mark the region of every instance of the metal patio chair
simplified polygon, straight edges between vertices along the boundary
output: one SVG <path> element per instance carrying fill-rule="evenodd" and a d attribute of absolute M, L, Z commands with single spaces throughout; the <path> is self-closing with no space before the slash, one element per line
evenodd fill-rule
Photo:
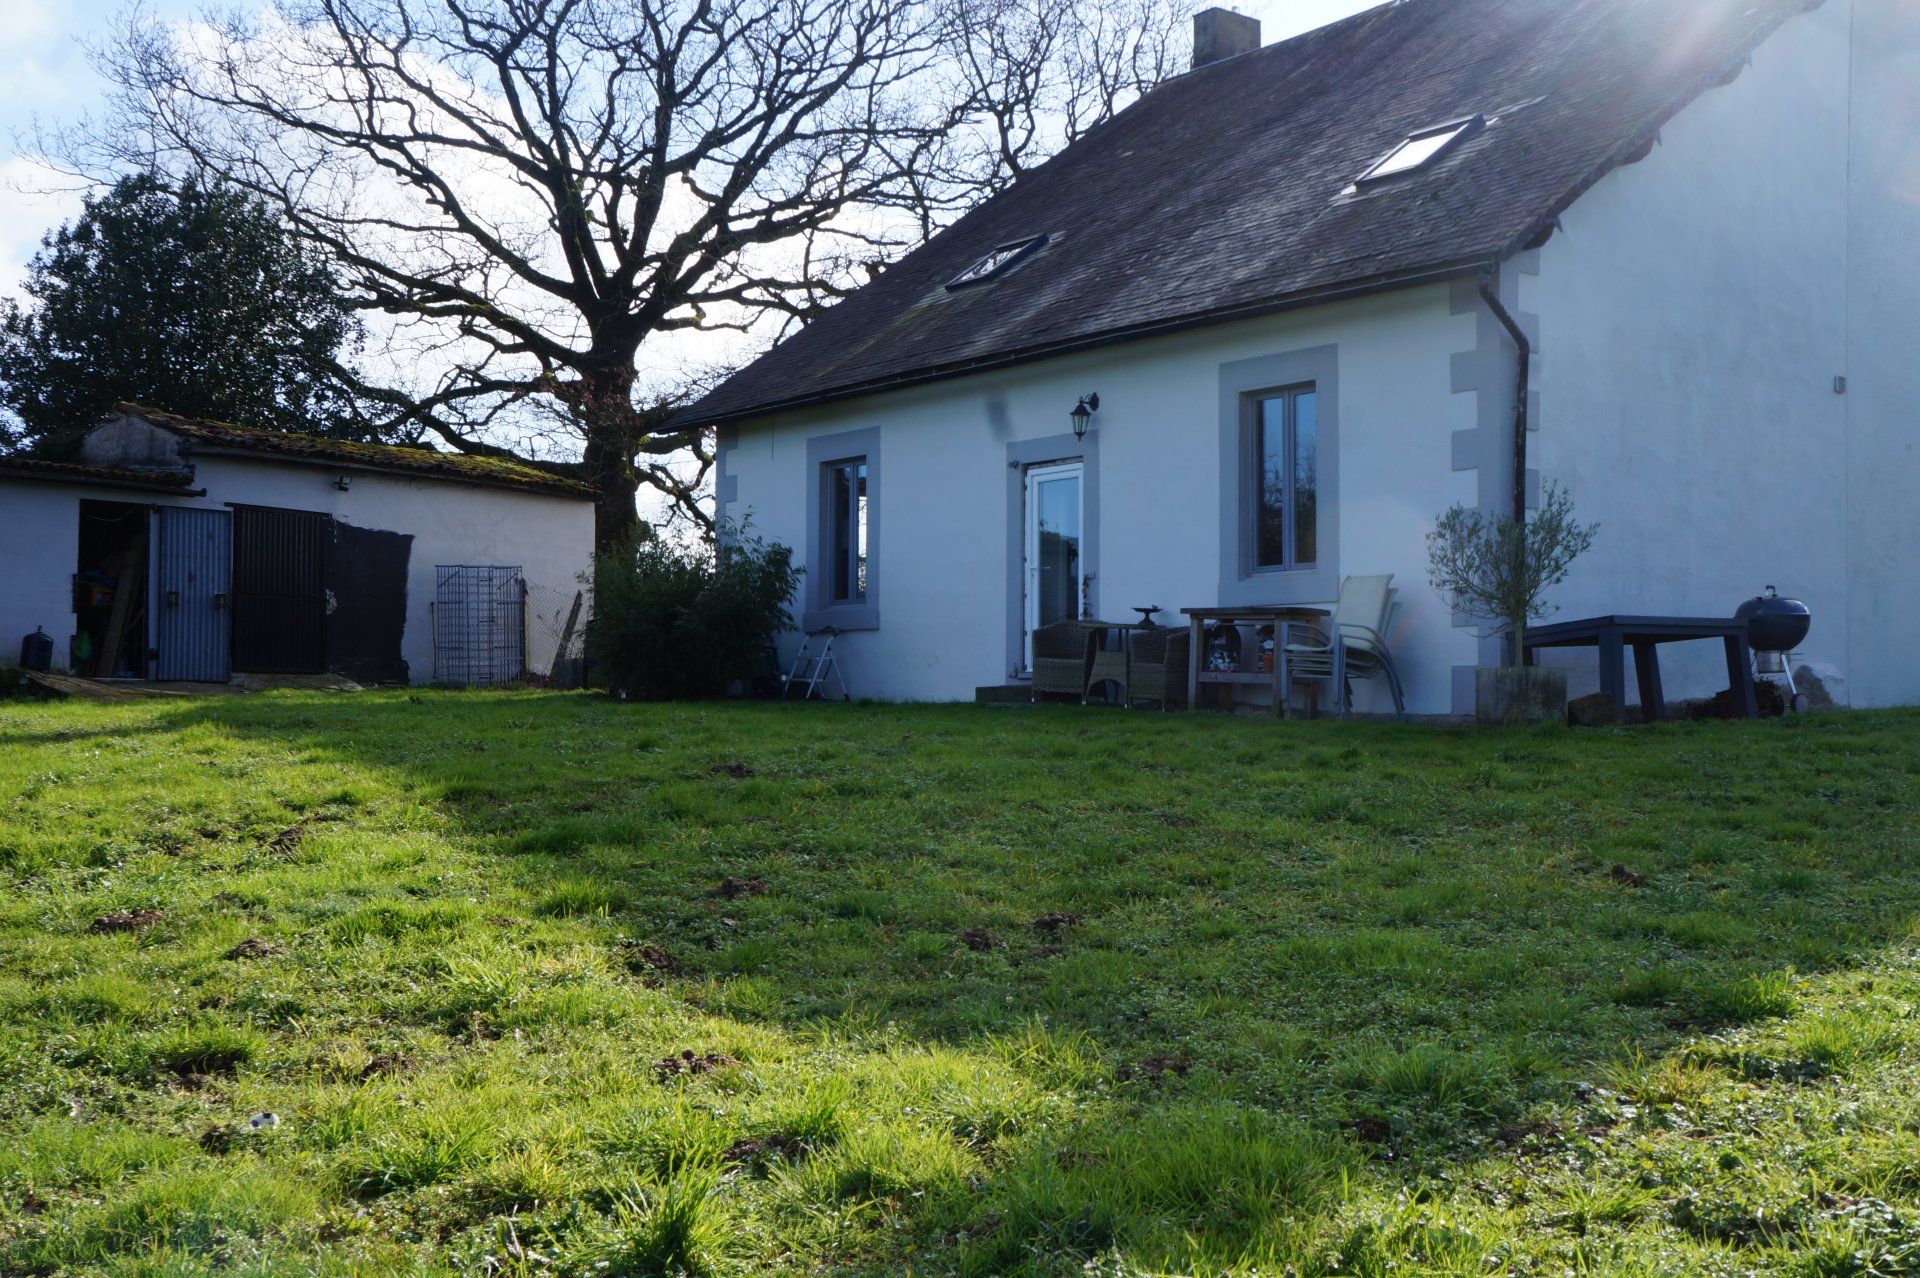
<path fill-rule="evenodd" d="M 1298 621 L 1284 623 L 1279 643 L 1284 650 L 1289 683 L 1326 684 L 1340 717 L 1351 711 L 1353 679 L 1386 678 L 1397 716 L 1405 715 L 1404 690 L 1385 637 L 1399 611 L 1398 593 L 1391 588 L 1392 574 L 1344 578 L 1333 616 L 1325 625 Z"/>

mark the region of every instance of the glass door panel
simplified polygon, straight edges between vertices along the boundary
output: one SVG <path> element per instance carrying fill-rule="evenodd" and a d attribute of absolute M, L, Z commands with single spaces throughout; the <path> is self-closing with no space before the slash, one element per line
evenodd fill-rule
<path fill-rule="evenodd" d="M 1079 616 L 1080 604 L 1083 467 L 1079 462 L 1029 468 L 1026 478 L 1026 631 L 1029 636 L 1034 629 Z M 1030 660 L 1031 643 L 1026 645 Z"/>

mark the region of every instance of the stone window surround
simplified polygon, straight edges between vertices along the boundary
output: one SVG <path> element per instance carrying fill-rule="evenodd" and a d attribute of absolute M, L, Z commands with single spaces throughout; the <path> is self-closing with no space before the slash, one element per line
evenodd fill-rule
<path fill-rule="evenodd" d="M 879 567 L 881 486 L 880 429 L 873 427 L 807 439 L 807 549 L 805 585 L 806 604 L 801 617 L 802 628 L 809 631 L 831 626 L 844 630 L 870 630 L 879 628 Z M 826 499 L 827 466 L 854 458 L 864 458 L 867 468 L 867 537 L 865 598 L 857 602 L 834 602 L 829 596 L 831 575 L 824 570 L 828 551 L 832 544 L 831 505 Z"/>
<path fill-rule="evenodd" d="M 1219 605 L 1242 606 L 1325 602 L 1338 597 L 1339 421 L 1338 346 L 1333 344 L 1230 362 L 1219 367 L 1220 519 Z M 1252 480 L 1258 474 L 1256 401 L 1268 394 L 1312 385 L 1316 391 L 1318 492 L 1315 565 L 1295 568 L 1262 568 L 1255 564 L 1255 525 L 1257 513 Z"/>

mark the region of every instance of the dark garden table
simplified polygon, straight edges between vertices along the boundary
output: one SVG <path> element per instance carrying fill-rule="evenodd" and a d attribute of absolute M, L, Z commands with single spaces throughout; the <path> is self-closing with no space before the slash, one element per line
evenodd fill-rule
<path fill-rule="evenodd" d="M 1658 645 L 1720 638 L 1724 647 L 1730 687 L 1737 705 L 1748 719 L 1758 717 L 1746 618 L 1714 618 L 1614 615 L 1550 624 L 1525 631 L 1523 662 L 1533 666 L 1538 649 L 1561 647 L 1598 647 L 1600 689 L 1612 697 L 1617 722 L 1625 722 L 1625 649 L 1632 647 L 1641 706 L 1648 720 L 1663 720 L 1667 717 L 1658 661 Z"/>

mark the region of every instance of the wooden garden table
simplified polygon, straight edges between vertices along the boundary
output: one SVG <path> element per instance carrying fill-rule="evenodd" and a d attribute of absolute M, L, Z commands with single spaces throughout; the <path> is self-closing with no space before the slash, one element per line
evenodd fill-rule
<path fill-rule="evenodd" d="M 1270 683 L 1273 690 L 1273 714 L 1283 717 L 1290 716 L 1290 690 L 1288 684 L 1284 646 L 1280 641 L 1280 627 L 1285 621 L 1319 622 L 1331 615 L 1327 608 L 1288 605 L 1266 606 L 1182 608 L 1181 613 L 1188 618 L 1190 629 L 1188 688 L 1188 705 L 1191 710 L 1199 708 L 1199 690 L 1202 685 L 1257 685 Z M 1207 623 L 1221 623 L 1273 625 L 1275 634 L 1275 655 L 1273 671 L 1246 670 L 1231 672 L 1204 671 L 1204 634 Z"/>

